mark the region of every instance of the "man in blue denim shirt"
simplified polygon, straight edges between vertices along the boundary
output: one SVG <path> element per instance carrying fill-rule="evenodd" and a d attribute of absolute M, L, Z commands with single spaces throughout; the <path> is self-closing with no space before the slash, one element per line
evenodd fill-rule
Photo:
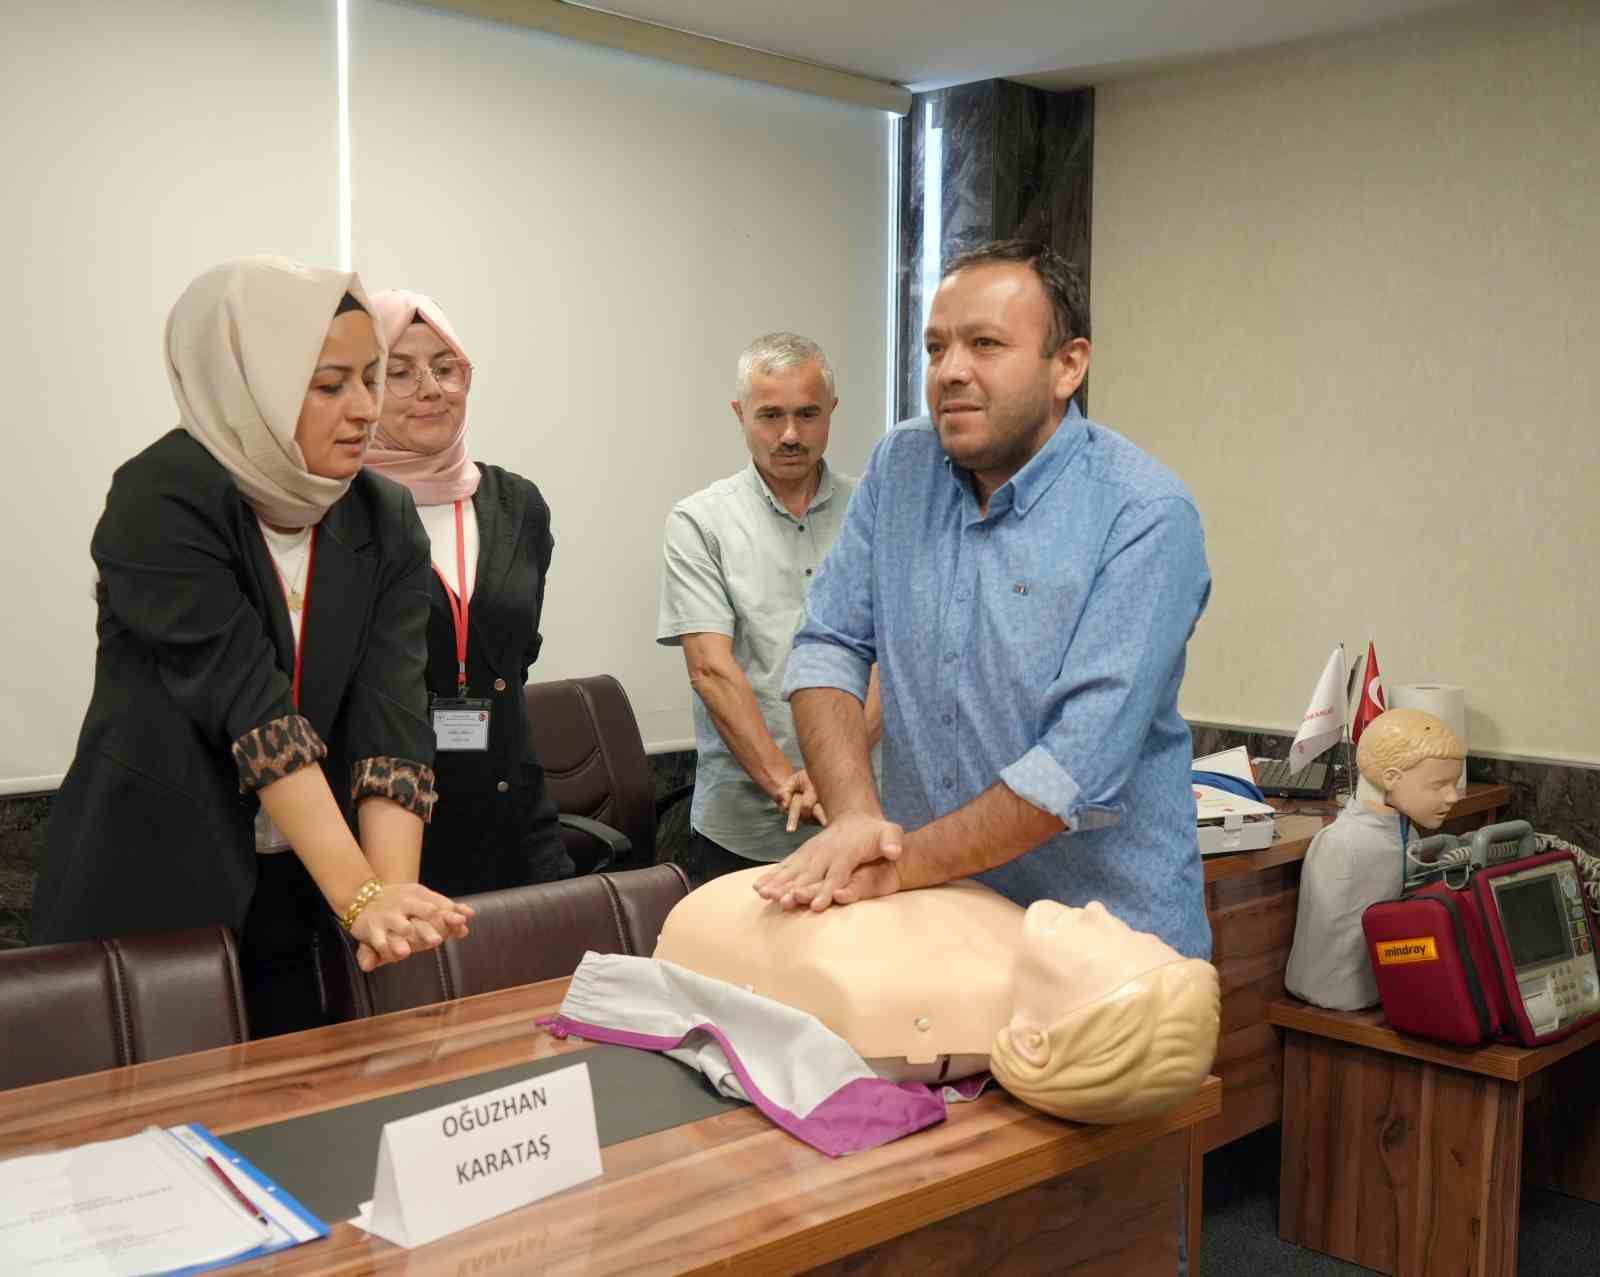
<path fill-rule="evenodd" d="M 1086 294 L 1077 271 L 1042 245 L 1013 241 L 973 251 L 952 262 L 934 300 L 927 329 L 929 418 L 905 423 L 880 441 L 807 603 L 785 681 L 807 766 L 832 823 L 756 885 L 762 895 L 790 907 L 822 908 L 973 875 L 1023 906 L 1044 897 L 1080 906 L 1096 898 L 1132 927 L 1158 935 L 1186 956 L 1207 957 L 1211 951 L 1192 796 L 1190 734 L 1176 707 L 1188 640 L 1211 586 L 1198 513 L 1182 482 L 1130 442 L 1081 416 L 1071 401 L 1090 363 Z M 862 706 L 873 661 L 879 663 L 883 705 L 882 803 L 873 785 Z"/>

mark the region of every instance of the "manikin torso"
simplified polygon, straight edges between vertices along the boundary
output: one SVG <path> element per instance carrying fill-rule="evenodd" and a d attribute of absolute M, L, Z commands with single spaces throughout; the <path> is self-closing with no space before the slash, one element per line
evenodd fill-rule
<path fill-rule="evenodd" d="M 764 867 L 717 878 L 680 901 L 665 922 L 654 956 L 807 1011 L 852 1045 L 877 1073 L 900 1080 L 950 1080 L 986 1070 L 995 1036 L 1004 1027 L 1021 1036 L 1044 1032 L 1066 1013 L 1104 996 L 1156 967 L 1182 958 L 1155 936 L 1133 931 L 1095 902 L 1080 910 L 1045 900 L 1025 911 L 979 883 L 963 881 L 822 911 L 786 911 L 758 897 L 751 886 Z"/>
<path fill-rule="evenodd" d="M 1460 759 L 1423 759 L 1405 771 L 1390 774 L 1391 786 L 1387 791 L 1364 774 L 1358 778 L 1355 800 L 1312 840 L 1302 870 L 1295 931 L 1284 980 L 1289 992 L 1313 1004 L 1336 1010 L 1358 1010 L 1377 1005 L 1380 999 L 1361 922 L 1364 911 L 1377 902 L 1398 898 L 1404 886 L 1403 841 L 1409 823 L 1424 831 L 1435 829 L 1450 812 Z"/>

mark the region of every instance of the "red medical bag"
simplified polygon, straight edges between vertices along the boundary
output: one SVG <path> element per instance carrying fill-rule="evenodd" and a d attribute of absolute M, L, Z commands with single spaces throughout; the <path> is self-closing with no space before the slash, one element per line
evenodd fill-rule
<path fill-rule="evenodd" d="M 1595 963 L 1596 928 L 1571 853 L 1552 852 L 1476 869 L 1459 889 L 1437 880 L 1363 912 L 1363 928 L 1386 1019 L 1397 1030 L 1468 1047 L 1495 1039 L 1534 1046 L 1559 1039 L 1600 1018 L 1600 970 Z"/>

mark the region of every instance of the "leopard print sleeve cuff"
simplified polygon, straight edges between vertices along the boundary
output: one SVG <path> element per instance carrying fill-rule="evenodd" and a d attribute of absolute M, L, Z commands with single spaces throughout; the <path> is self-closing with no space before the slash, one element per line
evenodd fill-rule
<path fill-rule="evenodd" d="M 271 721 L 246 733 L 233 743 L 232 751 L 238 770 L 241 793 L 256 791 L 306 766 L 317 763 L 327 755 L 327 748 L 308 720 L 298 715 L 287 715 Z"/>
<path fill-rule="evenodd" d="M 430 767 L 410 760 L 380 756 L 360 760 L 352 771 L 352 797 L 355 802 L 374 796 L 388 798 L 420 817 L 425 824 L 429 822 L 437 798 L 434 770 Z"/>

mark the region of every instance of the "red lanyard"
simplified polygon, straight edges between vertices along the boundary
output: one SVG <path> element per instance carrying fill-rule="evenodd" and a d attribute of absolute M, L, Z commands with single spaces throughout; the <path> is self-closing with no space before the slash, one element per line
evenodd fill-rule
<path fill-rule="evenodd" d="M 302 593 L 300 613 L 301 619 L 295 646 L 292 680 L 292 697 L 294 706 L 297 712 L 300 705 L 300 695 L 306 627 L 317 534 L 317 525 L 313 525 L 310 532 L 305 587 Z M 272 562 L 285 598 L 286 610 L 288 606 L 289 590 L 275 556 L 269 549 L 269 558 Z M 291 629 L 293 619 L 291 614 Z"/>
<path fill-rule="evenodd" d="M 458 500 L 454 503 L 456 534 L 456 555 L 458 574 L 457 579 L 463 591 L 459 596 L 435 563 L 433 567 L 444 588 L 454 621 L 458 667 L 458 694 L 464 696 L 467 688 L 467 642 L 469 619 L 469 602 L 465 588 L 465 550 L 462 502 Z"/>

